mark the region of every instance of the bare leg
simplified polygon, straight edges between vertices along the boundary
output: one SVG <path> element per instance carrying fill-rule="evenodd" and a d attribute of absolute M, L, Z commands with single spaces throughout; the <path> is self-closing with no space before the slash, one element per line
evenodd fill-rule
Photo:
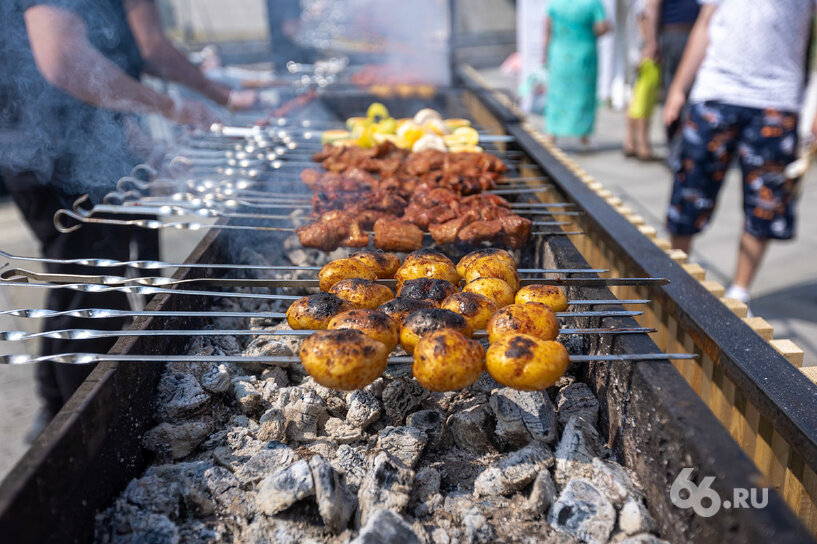
<path fill-rule="evenodd" d="M 690 253 L 692 242 L 692 236 L 688 235 L 681 236 L 671 235 L 670 240 L 673 248 L 682 250 L 688 254 Z"/>
<path fill-rule="evenodd" d="M 748 290 L 754 278 L 765 253 L 768 243 L 768 239 L 761 239 L 744 232 L 740 240 L 737 265 L 735 275 L 733 281 L 733 285 Z"/>
<path fill-rule="evenodd" d="M 635 140 L 636 126 L 637 120 L 629 117 L 627 119 L 626 126 L 625 139 L 623 145 L 623 152 L 626 154 L 631 154 L 635 152 L 636 144 Z"/>
<path fill-rule="evenodd" d="M 642 159 L 647 159 L 651 157 L 652 153 L 649 141 L 648 131 L 649 125 L 649 119 L 635 119 L 636 149 L 638 157 Z"/>
<path fill-rule="evenodd" d="M 580 138 L 580 142 L 583 147 L 588 147 L 590 143 L 590 139 L 589 135 L 585 135 Z"/>

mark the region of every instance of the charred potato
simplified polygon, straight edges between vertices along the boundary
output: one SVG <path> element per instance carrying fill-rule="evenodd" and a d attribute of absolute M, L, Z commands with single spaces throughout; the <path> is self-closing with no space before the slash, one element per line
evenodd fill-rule
<path fill-rule="evenodd" d="M 484 349 L 478 342 L 467 338 L 457 331 L 449 329 L 444 329 L 427 334 L 420 339 L 415 348 L 412 369 L 415 378 L 424 388 L 437 392 L 453 391 L 462 389 L 474 383 L 482 373 L 484 366 Z"/>
<path fill-rule="evenodd" d="M 504 337 L 495 343 L 491 344 L 486 353 L 486 369 L 496 382 L 505 386 L 522 390 L 540 390 L 553 386 L 566 371 L 569 364 L 569 356 L 565 348 L 559 342 L 543 340 L 524 334 L 513 334 Z"/>
<path fill-rule="evenodd" d="M 363 279 L 373 281 L 377 279 L 376 273 L 361 261 L 356 259 L 346 258 L 333 261 L 323 266 L 319 272 L 319 286 L 322 291 L 329 291 L 335 284 L 344 279 L 355 278 Z"/>
<path fill-rule="evenodd" d="M 408 280 L 399 285 L 397 293 L 399 297 L 406 297 L 410 298 L 431 300 L 439 304 L 447 297 L 458 292 L 457 286 L 445 280 L 429 278 L 417 278 L 419 279 Z"/>
<path fill-rule="evenodd" d="M 453 311 L 463 316 L 473 330 L 482 330 L 486 328 L 488 322 L 494 313 L 498 311 L 498 307 L 491 299 L 479 294 L 468 292 L 460 292 L 447 297 L 439 307 Z"/>
<path fill-rule="evenodd" d="M 303 297 L 290 305 L 286 313 L 287 321 L 290 327 L 294 330 L 326 329 L 330 320 L 338 313 L 354 309 L 353 305 L 347 301 L 331 293 L 323 292 Z"/>
<path fill-rule="evenodd" d="M 462 291 L 474 293 L 482 295 L 492 300 L 500 308 L 513 304 L 515 292 L 510 284 L 500 279 L 494 278 L 478 278 L 468 283 L 464 286 Z"/>
<path fill-rule="evenodd" d="M 513 258 L 509 252 L 503 249 L 493 248 L 485 248 L 470 253 L 464 256 L 457 264 L 456 268 L 458 273 L 463 277 L 465 277 L 467 270 L 476 260 L 488 257 L 504 263 L 515 271 L 517 267 Z"/>
<path fill-rule="evenodd" d="M 399 334 L 399 326 L 391 317 L 382 312 L 369 309 L 356 309 L 339 313 L 329 321 L 327 329 L 331 330 L 340 329 L 353 329 L 361 331 L 369 337 L 384 344 L 390 352 L 394 350 L 398 344 Z"/>
<path fill-rule="evenodd" d="M 526 304 L 512 304 L 496 312 L 489 321 L 486 329 L 488 333 L 490 342 L 494 343 L 504 336 L 520 333 L 530 335 L 545 340 L 555 340 L 559 333 L 559 323 L 553 311 L 546 305 L 539 303 L 530 303 Z"/>
<path fill-rule="evenodd" d="M 534 284 L 526 286 L 519 290 L 516 295 L 515 300 L 515 304 L 524 304 L 533 302 L 545 304 L 555 312 L 563 312 L 567 310 L 568 306 L 568 300 L 563 290 L 556 286 Z"/>
<path fill-rule="evenodd" d="M 432 261 L 450 265 L 455 268 L 453 261 L 442 252 L 429 248 L 425 248 L 413 252 L 408 255 L 404 261 L 403 265 L 412 264 L 416 262 L 425 262 Z"/>
<path fill-rule="evenodd" d="M 427 299 L 418 299 L 406 297 L 397 297 L 377 307 L 377 310 L 388 315 L 401 327 L 404 323 L 408 315 L 418 310 L 434 308 L 440 307 L 435 301 Z"/>
<path fill-rule="evenodd" d="M 418 257 L 410 261 L 409 260 L 398 269 L 394 276 L 399 285 L 406 281 L 423 278 L 440 279 L 456 285 L 461 279 L 453 264 L 425 258 L 426 257 Z"/>
<path fill-rule="evenodd" d="M 412 354 L 420 338 L 431 332 L 444 329 L 453 329 L 470 338 L 472 332 L 466 320 L 460 315 L 449 310 L 436 308 L 416 311 L 407 317 L 400 331 L 400 343 L 407 353 Z"/>
<path fill-rule="evenodd" d="M 385 371 L 389 351 L 384 344 L 370 338 L 360 331 L 352 329 L 339 329 L 337 330 L 317 331 L 303 341 L 299 354 L 303 366 L 316 382 L 326 387 L 342 390 L 353 390 L 362 388 L 376 380 Z"/>
<path fill-rule="evenodd" d="M 515 266 L 511 267 L 501 260 L 490 257 L 484 257 L 473 261 L 469 267 L 467 267 L 464 278 L 466 282 L 470 282 L 476 279 L 483 278 L 495 278 L 503 280 L 511 286 L 515 292 L 519 290 L 520 283 Z"/>
<path fill-rule="evenodd" d="M 384 252 L 381 250 L 366 250 L 352 253 L 349 258 L 357 260 L 361 262 L 373 271 L 379 279 L 389 279 L 394 278 L 394 275 L 401 265 L 399 258 L 395 254 Z"/>
<path fill-rule="evenodd" d="M 382 304 L 394 298 L 394 293 L 386 286 L 369 280 L 356 278 L 349 278 L 338 281 L 330 288 L 329 292 L 351 303 L 355 308 L 362 309 L 375 309 Z"/>

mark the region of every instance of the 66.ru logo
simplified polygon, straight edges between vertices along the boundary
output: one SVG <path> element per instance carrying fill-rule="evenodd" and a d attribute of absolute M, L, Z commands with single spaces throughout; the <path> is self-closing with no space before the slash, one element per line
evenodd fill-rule
<path fill-rule="evenodd" d="M 695 513 L 702 517 L 711 517 L 718 513 L 722 507 L 727 509 L 734 508 L 753 508 L 758 509 L 766 507 L 768 503 L 768 488 L 754 488 L 750 489 L 740 488 L 734 488 L 732 500 L 723 501 L 718 493 L 710 487 L 716 478 L 712 476 L 704 477 L 699 485 L 691 480 L 693 468 L 683 468 L 670 488 L 670 499 L 675 506 L 685 509 L 692 508 Z"/>

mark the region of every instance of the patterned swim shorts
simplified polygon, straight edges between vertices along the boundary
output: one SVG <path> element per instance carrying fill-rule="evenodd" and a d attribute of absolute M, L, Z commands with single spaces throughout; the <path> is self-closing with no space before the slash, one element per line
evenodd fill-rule
<path fill-rule="evenodd" d="M 745 216 L 744 230 L 757 238 L 790 239 L 794 237 L 795 213 L 798 180 L 786 180 L 784 174 L 785 166 L 796 159 L 798 117 L 796 113 L 729 105 L 716 102 L 691 104 L 688 118 L 683 129 L 683 144 L 679 169 L 675 174 L 674 183 L 667 220 L 668 230 L 675 235 L 693 235 L 704 229 L 711 219 L 726 172 L 736 152 L 743 176 L 743 204 Z"/>

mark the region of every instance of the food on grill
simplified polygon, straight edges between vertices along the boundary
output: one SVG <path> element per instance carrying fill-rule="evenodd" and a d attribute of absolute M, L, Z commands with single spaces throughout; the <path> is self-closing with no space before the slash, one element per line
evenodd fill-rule
<path fill-rule="evenodd" d="M 543 340 L 526 334 L 512 334 L 503 337 L 490 345 L 486 353 L 486 369 L 494 380 L 505 386 L 523 390 L 541 390 L 553 386 L 566 371 L 569 364 L 569 356 L 566 349 L 559 342 Z"/>
<path fill-rule="evenodd" d="M 399 258 L 394 254 L 375 249 L 376 250 L 364 250 L 351 254 L 349 258 L 358 260 L 374 271 L 378 279 L 389 279 L 394 278 L 395 273 L 401 265 Z"/>
<path fill-rule="evenodd" d="M 430 278 L 444 280 L 453 284 L 459 284 L 460 277 L 452 263 L 442 262 L 436 259 L 422 256 L 416 256 L 411 259 L 407 259 L 405 263 L 398 269 L 394 276 L 400 286 L 405 281 L 423 278 Z"/>
<path fill-rule="evenodd" d="M 556 286 L 535 284 L 526 286 L 519 290 L 516 295 L 515 300 L 515 304 L 523 304 L 535 302 L 544 304 L 548 306 L 555 312 L 563 312 L 567 310 L 568 306 L 568 300 L 563 290 Z"/>
<path fill-rule="evenodd" d="M 326 251 L 331 251 L 341 246 L 348 247 L 366 247 L 369 243 L 369 236 L 361 228 L 359 224 L 350 213 L 340 210 L 334 210 L 322 215 L 317 222 L 296 228 L 295 231 L 299 238 L 301 245 Z"/>
<path fill-rule="evenodd" d="M 457 286 L 445 280 L 430 278 L 417 278 L 419 279 L 408 280 L 399 285 L 397 291 L 397 296 L 419 299 L 424 299 L 431 300 L 439 304 L 448 297 L 458 292 Z"/>
<path fill-rule="evenodd" d="M 468 292 L 462 292 L 449 295 L 440 305 L 441 308 L 453 311 L 461 315 L 465 318 L 472 330 L 482 330 L 486 328 L 488 322 L 494 313 L 498 312 L 498 307 L 491 299 L 479 294 Z"/>
<path fill-rule="evenodd" d="M 375 272 L 359 260 L 350 258 L 346 258 L 333 261 L 322 267 L 318 274 L 319 280 L 319 286 L 322 291 L 329 291 L 331 287 L 343 279 L 354 278 L 364 279 L 373 281 L 377 279 Z"/>
<path fill-rule="evenodd" d="M 417 250 L 422 247 L 423 233 L 418 227 L 408 222 L 395 218 L 382 217 L 374 223 L 374 234 L 375 246 L 384 251 L 408 252 Z"/>
<path fill-rule="evenodd" d="M 374 309 L 388 301 L 394 298 L 394 293 L 386 286 L 366 279 L 356 278 L 347 278 L 339 281 L 330 288 L 329 292 L 349 302 L 357 309 Z"/>
<path fill-rule="evenodd" d="M 432 332 L 445 329 L 453 329 L 470 338 L 472 331 L 466 320 L 460 315 L 451 311 L 437 308 L 414 311 L 407 316 L 400 331 L 400 343 L 407 353 L 412 354 L 417 343 L 423 336 Z"/>
<path fill-rule="evenodd" d="M 286 315 L 289 326 L 294 330 L 326 329 L 331 318 L 341 312 L 355 309 L 352 304 L 330 293 L 323 292 L 300 298 L 289 306 Z"/>
<path fill-rule="evenodd" d="M 495 278 L 503 280 L 511 286 L 516 291 L 520 289 L 520 284 L 515 265 L 511 266 L 507 264 L 504 260 L 491 257 L 483 257 L 475 260 L 467 267 L 464 278 L 466 282 L 470 282 L 480 278 Z"/>
<path fill-rule="evenodd" d="M 361 331 L 352 329 L 340 329 L 317 331 L 303 341 L 299 354 L 303 366 L 316 382 L 326 387 L 342 390 L 353 390 L 362 388 L 376 380 L 385 371 L 389 351 L 386 345 L 370 338 Z"/>
<path fill-rule="evenodd" d="M 527 304 L 512 304 L 501 309 L 492 316 L 486 328 L 489 336 L 489 340 L 492 344 L 505 336 L 520 333 L 530 335 L 545 340 L 555 340 L 559 333 L 559 323 L 553 311 L 544 304 L 532 302 Z"/>
<path fill-rule="evenodd" d="M 390 316 L 401 328 L 404 323 L 407 316 L 412 313 L 419 310 L 440 307 L 437 302 L 427 299 L 419 299 L 399 296 L 378 307 L 377 310 Z"/>
<path fill-rule="evenodd" d="M 500 279 L 494 278 L 480 278 L 467 283 L 461 291 L 474 293 L 482 295 L 490 299 L 500 308 L 513 304 L 515 292 L 512 286 Z"/>
<path fill-rule="evenodd" d="M 474 383 L 480 376 L 484 368 L 484 349 L 478 342 L 467 338 L 457 331 L 450 329 L 444 329 L 429 333 L 422 337 L 415 347 L 412 371 L 415 378 L 426 389 L 437 392 L 454 391 L 462 389 Z"/>
<path fill-rule="evenodd" d="M 361 331 L 367 336 L 384 344 L 390 353 L 398 345 L 399 333 L 399 326 L 392 318 L 383 312 L 367 309 L 356 309 L 336 314 L 329 322 L 327 329 L 331 330 L 338 329 L 353 329 Z"/>
<path fill-rule="evenodd" d="M 469 253 L 460 259 L 456 266 L 458 272 L 461 276 L 465 277 L 468 268 L 475 262 L 482 259 L 489 258 L 503 262 L 510 268 L 516 271 L 516 263 L 510 253 L 504 249 L 494 248 L 484 248 Z"/>
<path fill-rule="evenodd" d="M 425 249 L 420 249 L 409 254 L 405 259 L 403 263 L 405 265 L 411 265 L 431 261 L 453 266 L 455 264 L 446 255 L 438 250 L 429 248 L 423 248 Z"/>

